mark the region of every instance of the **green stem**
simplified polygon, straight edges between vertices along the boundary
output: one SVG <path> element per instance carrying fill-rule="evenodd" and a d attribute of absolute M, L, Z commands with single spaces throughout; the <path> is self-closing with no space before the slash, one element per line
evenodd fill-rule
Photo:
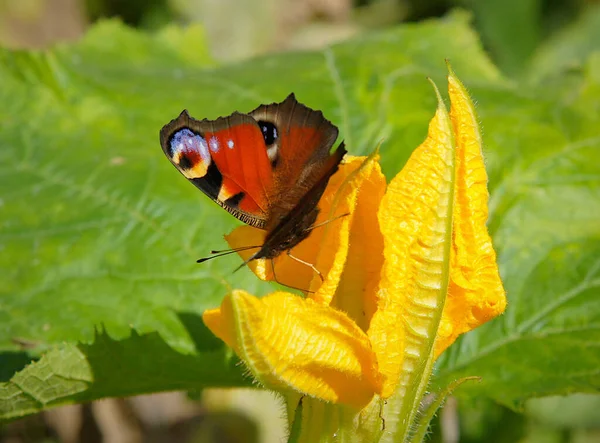
<path fill-rule="evenodd" d="M 303 406 L 302 405 L 303 397 L 301 397 L 294 412 L 294 417 L 290 429 L 290 434 L 288 438 L 288 443 L 299 443 L 300 439 L 301 432 L 302 416 Z"/>
<path fill-rule="evenodd" d="M 440 408 L 448 396 L 457 388 L 466 381 L 475 380 L 480 380 L 480 377 L 473 376 L 461 378 L 455 381 L 448 386 L 441 392 L 437 394 L 434 401 L 422 412 L 411 440 L 414 443 L 422 443 L 427 433 L 430 423 L 438 409 Z"/>

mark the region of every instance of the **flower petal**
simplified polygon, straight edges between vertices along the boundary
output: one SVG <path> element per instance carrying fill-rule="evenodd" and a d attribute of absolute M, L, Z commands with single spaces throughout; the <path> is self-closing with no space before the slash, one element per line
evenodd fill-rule
<path fill-rule="evenodd" d="M 495 253 L 486 226 L 488 215 L 488 203 L 487 176 L 482 154 L 481 139 L 473 103 L 464 87 L 451 70 L 448 80 L 451 109 L 450 115 L 456 140 L 456 177 L 454 211 L 453 242 L 452 247 L 449 291 L 436 344 L 436 356 L 442 353 L 460 334 L 475 328 L 503 312 L 506 306 L 505 292 L 499 276 Z"/>
<path fill-rule="evenodd" d="M 338 278 L 333 278 L 333 271 L 314 297 L 324 299 L 332 306 L 348 314 L 365 332 L 377 307 L 377 293 L 383 262 L 383 237 L 380 230 L 377 212 L 386 188 L 386 181 L 378 162 L 379 156 L 376 152 L 367 158 L 349 180 L 353 193 L 347 195 L 350 215 L 345 218 L 345 231 L 339 230 L 339 243 L 346 249 L 345 262 L 336 259 L 343 271 Z M 327 297 L 321 294 L 327 290 Z M 335 284 L 336 288 L 328 287 Z"/>
<path fill-rule="evenodd" d="M 283 292 L 277 292 L 259 299 L 243 291 L 233 291 L 229 296 L 225 297 L 219 309 L 206 311 L 203 316 L 206 326 L 216 335 L 233 348 L 259 382 L 270 389 L 279 390 L 292 390 L 327 401 L 345 404 L 360 408 L 369 402 L 373 395 L 381 389 L 376 359 L 366 335 L 347 315 L 330 307 Z"/>
<path fill-rule="evenodd" d="M 385 378 L 382 396 L 387 397 L 396 392 L 398 398 L 403 398 L 406 391 L 412 384 L 411 379 L 419 376 L 422 367 L 432 350 L 447 289 L 448 279 L 448 260 L 450 255 L 453 190 L 454 150 L 450 119 L 438 93 L 439 104 L 436 113 L 429 126 L 428 137 L 413 153 L 402 170 L 391 182 L 381 204 L 378 215 L 384 239 L 384 262 L 377 310 L 372 319 L 368 333 L 378 359 L 380 370 Z M 395 391 L 398 383 L 402 392 Z"/>
<path fill-rule="evenodd" d="M 352 186 L 348 186 L 348 179 L 363 163 L 365 157 L 357 157 L 347 156 L 337 172 L 332 176 L 324 193 L 319 202 L 319 214 L 315 222 L 315 227 L 309 237 L 293 248 L 291 252 L 293 256 L 314 265 L 326 278 L 334 262 L 342 265 L 346 258 L 347 248 L 340 250 L 339 244 L 340 240 L 348 231 L 345 227 L 348 223 L 347 217 L 335 218 L 352 211 L 348 205 L 352 203 L 352 196 L 357 192 Z M 290 287 L 312 290 L 321 285 L 321 279 L 312 268 L 293 259 L 283 253 L 272 260 L 254 260 L 247 264 L 253 272 L 260 278 L 264 280 L 275 280 Z M 249 245 L 262 245 L 267 232 L 248 226 L 242 226 L 224 237 L 232 248 L 237 248 Z M 256 250 L 238 252 L 240 256 L 246 261 Z M 275 270 L 275 279 L 273 273 L 273 266 Z"/>
<path fill-rule="evenodd" d="M 314 246 L 318 251 L 315 261 L 318 269 L 328 269 L 325 280 L 321 282 L 318 276 L 314 276 L 311 288 L 318 289 L 316 293 L 307 294 L 309 298 L 322 304 L 330 305 L 339 287 L 346 264 L 349 248 L 350 227 L 354 216 L 357 203 L 357 197 L 362 184 L 369 175 L 378 155 L 374 154 L 366 158 L 349 156 L 336 174 L 331 179 L 327 189 L 319 203 L 320 215 L 324 221 L 330 220 L 336 216 L 344 215 L 339 219 L 339 223 L 327 223 L 323 228 L 323 236 L 314 240 L 310 238 L 302 243 L 319 242 Z M 318 218 L 316 224 L 320 223 Z"/>

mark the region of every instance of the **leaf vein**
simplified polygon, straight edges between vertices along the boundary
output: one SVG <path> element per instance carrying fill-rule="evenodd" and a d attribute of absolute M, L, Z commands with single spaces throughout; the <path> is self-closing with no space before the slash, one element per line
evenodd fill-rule
<path fill-rule="evenodd" d="M 595 279 L 593 280 L 585 280 L 570 290 L 566 292 L 561 296 L 557 298 L 551 303 L 547 304 L 544 308 L 538 311 L 528 320 L 522 323 L 517 330 L 517 333 L 523 333 L 529 330 L 539 321 L 568 302 L 575 298 L 586 290 L 595 287 L 600 287 L 600 279 Z"/>

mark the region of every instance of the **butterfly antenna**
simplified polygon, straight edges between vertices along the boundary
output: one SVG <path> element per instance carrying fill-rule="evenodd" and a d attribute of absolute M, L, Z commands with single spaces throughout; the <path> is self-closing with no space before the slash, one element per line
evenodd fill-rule
<path fill-rule="evenodd" d="M 225 250 L 213 250 L 209 253 L 214 255 L 207 257 L 200 258 L 195 262 L 202 263 L 212 259 L 235 253 L 246 250 L 260 248 L 260 246 L 248 246 L 244 247 L 236 248 Z"/>
<path fill-rule="evenodd" d="M 259 248 L 261 247 L 257 245 L 255 246 L 247 246 L 236 248 L 221 250 L 212 250 L 211 249 L 210 254 L 217 254 L 233 252 L 237 252 L 252 249 Z"/>

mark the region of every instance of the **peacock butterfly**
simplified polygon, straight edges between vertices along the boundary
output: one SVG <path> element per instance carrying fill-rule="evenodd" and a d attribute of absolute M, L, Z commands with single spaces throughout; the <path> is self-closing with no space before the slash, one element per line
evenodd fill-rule
<path fill-rule="evenodd" d="M 214 201 L 241 221 L 267 231 L 264 243 L 247 261 L 263 258 L 271 259 L 292 248 L 309 236 L 318 214 L 317 205 L 328 183 L 346 152 L 343 141 L 331 154 L 330 150 L 338 136 L 338 129 L 318 111 L 313 110 L 298 102 L 292 92 L 283 102 L 262 105 L 247 114 L 237 112 L 214 120 L 197 120 L 191 117 L 186 110 L 160 130 L 160 140 L 162 148 L 167 157 L 184 176 Z"/>

